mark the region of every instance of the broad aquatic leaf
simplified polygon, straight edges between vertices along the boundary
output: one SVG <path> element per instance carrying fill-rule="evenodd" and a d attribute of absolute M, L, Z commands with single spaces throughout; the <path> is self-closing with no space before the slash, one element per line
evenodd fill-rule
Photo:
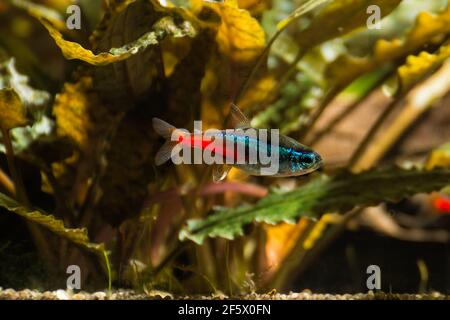
<path fill-rule="evenodd" d="M 120 113 L 125 112 L 131 108 L 137 103 L 141 103 L 148 98 L 161 82 L 165 80 L 163 57 L 161 53 L 162 45 L 157 44 L 125 60 L 100 68 L 95 68 L 93 72 L 94 88 L 111 113 Z M 156 24 L 170 13 L 166 11 L 157 11 L 149 1 L 139 0 L 131 3 L 111 16 L 103 18 L 108 21 L 106 29 L 101 31 L 94 44 L 95 50 L 103 53 L 113 47 L 121 47 L 152 31 L 152 26 Z M 192 38 L 177 38 L 178 42 L 185 39 L 188 43 Z M 183 21 L 181 17 L 177 17 L 177 22 Z"/>
<path fill-rule="evenodd" d="M 162 47 L 158 44 L 136 54 L 125 61 L 120 61 L 115 64 L 91 69 L 80 76 L 76 83 L 67 83 L 62 91 L 56 98 L 54 110 L 58 126 L 58 134 L 62 137 L 68 137 L 77 148 L 76 154 L 65 162 L 53 165 L 54 174 L 78 207 L 87 203 L 94 219 L 104 219 L 114 225 L 120 224 L 123 220 L 139 213 L 147 192 L 146 186 L 154 179 L 153 158 L 159 146 L 156 142 L 157 137 L 152 130 L 151 119 L 156 116 L 166 120 L 170 102 L 160 95 L 164 84 L 178 90 L 188 77 L 203 71 L 195 69 L 204 65 L 192 60 L 180 62 L 176 65 L 170 79 L 165 77 L 161 56 Z M 113 47 L 119 47 L 149 32 L 153 26 L 166 17 L 173 19 L 179 25 L 189 24 L 178 13 L 162 8 L 157 9 L 148 1 L 137 1 L 131 3 L 106 18 L 109 22 L 96 38 L 94 46 L 101 52 Z M 174 92 L 171 98 L 177 100 L 181 92 Z M 175 111 L 181 117 L 190 111 L 186 107 L 186 113 Z M 186 41 L 196 41 L 198 38 L 185 37 Z M 201 48 L 194 48 L 191 57 L 195 57 L 195 51 Z M 92 185 L 92 177 L 96 177 L 96 184 Z M 194 94 L 190 92 L 189 98 L 194 98 Z M 86 196 L 95 193 L 95 198 Z M 193 80 L 189 84 L 196 85 Z"/>
<path fill-rule="evenodd" d="M 235 63 L 239 65 L 247 65 L 254 62 L 257 57 L 261 54 L 265 46 L 265 35 L 262 28 L 256 19 L 252 17 L 248 11 L 227 3 L 214 6 L 221 18 L 222 22 L 217 33 L 217 41 L 220 52 L 231 59 Z"/>
<path fill-rule="evenodd" d="M 1 193 L 0 194 L 0 206 L 26 219 L 27 220 L 38 224 L 61 237 L 70 241 L 85 249 L 96 253 L 103 257 L 105 253 L 105 249 L 103 244 L 90 243 L 86 229 L 74 229 L 66 228 L 61 220 L 56 219 L 54 216 L 46 214 L 39 210 L 33 209 L 28 209 L 22 206 L 11 198 Z"/>
<path fill-rule="evenodd" d="M 12 89 L 0 89 L 0 127 L 4 130 L 10 130 L 18 127 L 25 126 L 27 123 L 26 113 L 24 107 L 18 94 Z"/>
<path fill-rule="evenodd" d="M 50 9 L 21 0 L 16 0 L 19 4 L 19 6 L 28 10 L 28 13 L 38 19 L 47 30 L 58 46 L 62 51 L 65 58 L 70 60 L 75 59 L 83 61 L 96 66 L 104 66 L 116 62 L 125 60 L 143 51 L 149 47 L 156 45 L 164 38 L 169 35 L 175 37 L 195 36 L 195 29 L 189 21 L 185 20 L 178 24 L 174 22 L 173 17 L 169 16 L 163 17 L 152 26 L 151 30 L 130 42 L 119 47 L 110 48 L 108 52 L 95 53 L 91 50 L 85 48 L 76 42 L 65 40 L 61 32 L 65 28 L 65 24 L 55 17 L 49 14 Z M 119 5 L 115 6 L 113 12 L 120 12 L 125 9 L 132 1 L 128 1 Z M 110 14 L 104 19 L 105 23 L 110 21 Z M 95 32 L 94 38 L 99 37 L 99 32 Z M 63 27 L 61 27 L 60 23 L 63 23 Z"/>
<path fill-rule="evenodd" d="M 205 75 L 207 65 L 205 63 L 209 58 L 216 47 L 214 41 L 215 33 L 205 29 L 192 41 L 189 53 L 179 61 L 170 77 L 166 80 L 168 89 L 171 93 L 168 98 L 168 111 L 171 115 L 171 122 L 176 126 L 185 127 L 192 124 L 195 120 L 199 119 L 200 115 L 198 111 L 202 100 L 201 87 L 202 81 Z M 190 78 L 190 82 L 185 80 Z"/>
<path fill-rule="evenodd" d="M 93 81 L 91 77 L 83 76 L 75 83 L 66 83 L 61 92 L 56 96 L 53 108 L 53 113 L 56 119 L 57 135 L 62 139 L 68 139 L 75 148 L 76 154 L 71 158 L 63 162 L 55 164 L 53 166 L 54 175 L 58 178 L 60 185 L 64 187 L 67 193 L 71 194 L 76 203 L 80 204 L 84 201 L 84 197 L 89 184 L 89 180 L 92 176 L 99 150 L 101 150 L 102 142 L 107 134 L 109 128 L 114 122 L 115 117 L 101 102 L 99 96 L 93 87 Z"/>
<path fill-rule="evenodd" d="M 52 25 L 43 19 L 39 19 L 60 48 L 65 58 L 70 60 L 77 59 L 93 65 L 100 66 L 107 65 L 116 62 L 125 60 L 149 47 L 157 44 L 165 37 L 169 35 L 174 37 L 195 36 L 194 28 L 187 22 L 180 26 L 176 25 L 171 17 L 164 17 L 153 26 L 153 30 L 143 35 L 138 39 L 131 43 L 125 45 L 119 48 L 113 48 L 108 52 L 104 52 L 95 54 L 90 50 L 84 48 L 78 43 L 69 41 L 64 39 L 62 34 Z"/>
<path fill-rule="evenodd" d="M 215 11 L 221 20 L 219 24 L 211 27 L 217 34 L 216 39 L 217 49 L 213 50 L 207 62 L 205 75 L 201 86 L 203 98 L 202 107 L 202 117 L 205 127 L 223 128 L 225 119 L 226 119 L 231 101 L 241 86 L 248 77 L 256 61 L 261 55 L 265 47 L 265 35 L 263 30 L 256 19 L 251 16 L 249 12 L 243 9 L 238 9 L 236 1 L 232 1 L 222 4 L 209 4 L 208 7 Z M 266 70 L 260 67 L 258 76 L 264 77 Z M 246 92 L 250 92 L 256 88 L 252 87 Z M 265 96 L 257 96 L 262 100 Z M 257 103 L 253 96 L 253 103 Z"/>
<path fill-rule="evenodd" d="M 88 153 L 89 147 L 89 138 L 99 134 L 103 126 L 97 125 L 95 119 L 102 119 L 102 123 L 108 124 L 110 121 L 107 112 L 101 105 L 99 98 L 93 89 L 93 85 L 92 78 L 86 77 L 82 77 L 76 84 L 68 83 L 65 84 L 61 93 L 57 95 L 54 103 L 53 112 L 57 122 L 57 132 L 59 136 L 69 138 L 78 149 Z M 96 113 L 90 110 L 94 105 L 96 109 Z"/>
<path fill-rule="evenodd" d="M 447 185 L 450 178 L 450 170 L 437 168 L 429 171 L 418 169 L 408 170 L 397 168 L 390 169 L 367 171 L 360 174 L 353 174 L 345 172 L 332 177 L 320 176 L 298 189 L 288 193 L 269 195 L 255 205 L 239 207 L 235 209 L 227 209 L 219 211 L 203 220 L 189 220 L 187 226 L 179 234 L 181 240 L 189 239 L 200 244 L 207 237 L 221 237 L 230 239 L 243 234 L 243 227 L 253 222 L 264 222 L 270 224 L 276 224 L 282 222 L 294 223 L 301 217 L 315 218 L 326 212 L 344 211 L 349 210 L 356 206 L 364 206 L 375 205 L 388 200 L 398 200 L 419 193 L 439 190 Z"/>

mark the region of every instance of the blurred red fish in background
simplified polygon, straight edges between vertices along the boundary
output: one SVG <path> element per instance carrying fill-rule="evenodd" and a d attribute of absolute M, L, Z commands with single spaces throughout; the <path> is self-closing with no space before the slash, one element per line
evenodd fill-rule
<path fill-rule="evenodd" d="M 433 201 L 433 205 L 435 209 L 436 209 L 438 214 L 450 214 L 450 198 L 445 196 L 437 196 Z"/>

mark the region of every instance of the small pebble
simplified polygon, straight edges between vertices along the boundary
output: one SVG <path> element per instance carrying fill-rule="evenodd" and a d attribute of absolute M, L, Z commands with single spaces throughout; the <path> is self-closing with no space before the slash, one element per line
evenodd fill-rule
<path fill-rule="evenodd" d="M 57 289 L 56 294 L 57 299 L 62 300 L 68 300 L 70 299 L 70 295 L 64 290 L 58 290 Z"/>

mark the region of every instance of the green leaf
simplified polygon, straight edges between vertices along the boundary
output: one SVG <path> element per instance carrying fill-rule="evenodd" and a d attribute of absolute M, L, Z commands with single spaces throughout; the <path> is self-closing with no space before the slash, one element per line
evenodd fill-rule
<path fill-rule="evenodd" d="M 353 174 L 344 172 L 333 177 L 319 176 L 300 188 L 288 193 L 280 194 L 271 194 L 254 205 L 222 210 L 217 212 L 203 220 L 189 220 L 187 226 L 181 231 L 179 236 L 181 240 L 189 239 L 199 244 L 207 237 L 221 237 L 230 239 L 243 234 L 243 227 L 255 221 L 271 224 L 276 224 L 282 222 L 294 223 L 301 217 L 315 218 L 326 212 L 344 212 L 356 206 L 366 206 L 375 205 L 388 200 L 395 201 L 419 193 L 439 190 L 447 185 L 450 180 L 450 170 L 438 168 L 428 171 L 418 169 L 408 170 L 397 168 L 368 171 L 360 174 Z"/>

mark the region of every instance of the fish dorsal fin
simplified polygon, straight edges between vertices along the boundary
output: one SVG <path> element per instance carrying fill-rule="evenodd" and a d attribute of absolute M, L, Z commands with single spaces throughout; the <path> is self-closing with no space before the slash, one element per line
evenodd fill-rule
<path fill-rule="evenodd" d="M 286 136 L 281 136 L 280 134 L 280 139 L 279 143 L 287 147 L 296 148 L 306 148 L 306 146 L 305 146 L 296 140 L 290 137 Z"/>
<path fill-rule="evenodd" d="M 154 130 L 161 136 L 166 139 L 170 139 L 172 134 L 176 128 L 163 120 L 162 120 L 158 118 L 153 118 L 152 121 Z"/>
<path fill-rule="evenodd" d="M 232 102 L 230 112 L 233 123 L 235 128 L 241 129 L 250 128 L 251 126 L 250 121 L 239 108 L 238 106 L 233 103 Z"/>
<path fill-rule="evenodd" d="M 216 183 L 221 181 L 225 179 L 231 169 L 231 166 L 225 164 L 223 165 L 222 165 L 217 164 L 213 165 L 213 181 Z"/>

